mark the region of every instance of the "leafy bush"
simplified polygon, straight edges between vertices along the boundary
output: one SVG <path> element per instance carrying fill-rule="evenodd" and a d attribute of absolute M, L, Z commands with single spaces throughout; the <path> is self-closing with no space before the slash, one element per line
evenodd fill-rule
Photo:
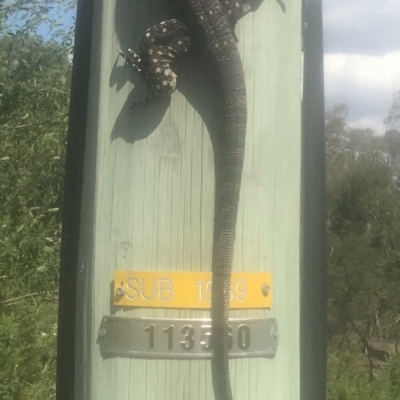
<path fill-rule="evenodd" d="M 398 400 L 400 396 L 400 359 L 396 358 L 390 361 L 386 366 L 376 373 L 376 379 L 369 381 L 368 376 L 365 372 L 365 368 L 363 368 L 363 360 L 358 356 L 349 352 L 330 351 L 328 361 L 328 383 L 327 400 L 363 400 L 367 399 L 382 400 Z"/>
<path fill-rule="evenodd" d="M 66 134 L 71 72 L 70 52 L 73 39 L 73 26 L 66 26 L 57 19 L 57 15 L 63 16 L 74 8 L 75 0 L 0 0 L 0 304 L 0 400 L 50 400 L 55 394 L 57 296 Z M 372 335 L 395 339 L 399 338 L 400 280 L 400 208 L 399 204 L 400 152 L 400 94 L 397 94 L 386 121 L 389 131 L 382 137 L 376 137 L 370 129 L 361 130 L 348 127 L 346 106 L 338 106 L 326 115 L 328 190 L 328 229 L 330 289 L 329 308 L 330 325 L 336 336 L 343 337 L 350 332 L 362 342 L 368 342 Z M 368 371 L 362 354 L 332 346 L 329 356 L 328 400 L 400 400 L 400 358 L 394 358 L 379 370 Z M 45 28 L 50 32 L 44 39 L 39 33 Z"/>
<path fill-rule="evenodd" d="M 0 320 L 0 399 L 5 400 L 41 400 L 54 398 L 55 390 L 55 365 L 56 357 L 55 353 L 56 339 L 55 321 L 57 320 L 57 304 L 45 303 L 38 305 L 30 301 L 29 303 L 25 302 L 14 309 L 3 311 Z"/>
<path fill-rule="evenodd" d="M 70 50 L 73 38 L 71 28 L 60 25 L 51 15 L 55 8 L 67 10 L 74 6 L 74 1 L 25 0 L 11 1 L 0 0 L 0 243 L 0 400 L 44 400 L 54 398 L 55 388 L 57 298 L 65 153 L 65 147 L 68 118 L 71 73 Z M 45 26 L 57 29 L 44 40 L 38 33 L 38 28 Z"/>

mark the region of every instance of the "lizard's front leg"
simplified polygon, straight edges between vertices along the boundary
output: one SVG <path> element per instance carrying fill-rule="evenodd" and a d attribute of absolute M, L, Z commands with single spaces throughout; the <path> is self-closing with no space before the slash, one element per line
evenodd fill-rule
<path fill-rule="evenodd" d="M 171 19 L 152 26 L 146 32 L 139 44 L 139 56 L 132 50 L 128 49 L 129 57 L 120 51 L 120 55 L 124 57 L 128 63 L 138 71 L 147 84 L 148 90 L 148 96 L 142 101 L 131 105 L 133 106 L 146 104 L 153 100 L 169 98 L 176 88 L 177 82 L 177 76 L 171 67 L 171 63 L 175 61 L 178 56 L 188 51 L 190 47 L 190 39 L 187 35 L 185 25 L 177 19 Z"/>
<path fill-rule="evenodd" d="M 123 57 L 125 59 L 126 63 L 133 67 L 133 68 L 139 72 L 141 72 L 141 59 L 132 49 L 128 49 L 128 55 L 119 50 L 119 55 Z"/>

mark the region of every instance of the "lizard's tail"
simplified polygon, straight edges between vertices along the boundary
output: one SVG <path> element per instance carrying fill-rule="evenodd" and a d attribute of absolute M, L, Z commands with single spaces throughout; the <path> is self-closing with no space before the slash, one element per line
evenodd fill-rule
<path fill-rule="evenodd" d="M 220 103 L 220 125 L 215 146 L 215 197 L 214 230 L 212 265 L 213 282 L 212 293 L 213 348 L 212 371 L 214 394 L 216 400 L 232 400 L 232 393 L 230 381 L 228 352 L 229 338 L 229 311 L 231 276 L 237 218 L 242 176 L 243 162 L 245 150 L 245 142 L 247 111 L 245 83 L 243 70 L 236 44 L 232 43 L 228 53 L 230 57 L 224 57 L 217 63 L 219 67 L 221 96 Z"/>

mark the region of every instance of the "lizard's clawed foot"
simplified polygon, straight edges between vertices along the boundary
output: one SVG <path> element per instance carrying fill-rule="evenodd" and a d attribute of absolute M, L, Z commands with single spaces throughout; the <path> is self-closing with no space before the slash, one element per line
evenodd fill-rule
<path fill-rule="evenodd" d="M 141 68 L 139 67 L 141 60 L 141 59 L 132 49 L 128 49 L 128 51 L 129 55 L 127 55 L 120 50 L 119 51 L 119 55 L 123 57 L 127 63 L 137 70 L 139 72 L 141 72 Z"/>

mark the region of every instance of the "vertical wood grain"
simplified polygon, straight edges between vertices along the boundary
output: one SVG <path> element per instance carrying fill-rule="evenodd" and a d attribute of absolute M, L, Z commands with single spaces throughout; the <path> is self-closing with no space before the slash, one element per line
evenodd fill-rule
<path fill-rule="evenodd" d="M 169 109 L 163 110 L 159 105 L 129 111 L 129 103 L 144 96 L 144 85 L 131 69 L 123 66 L 122 60 L 117 58 L 118 49 L 136 46 L 146 27 L 165 16 L 165 2 L 161 0 L 99 0 L 95 4 L 90 91 L 83 199 L 83 212 L 94 215 L 94 220 L 87 222 L 82 214 L 80 264 L 85 265 L 91 289 L 77 309 L 92 305 L 86 314 L 90 335 L 88 339 L 90 375 L 86 378 L 92 400 L 115 400 L 213 399 L 210 361 L 140 360 L 118 358 L 103 360 L 100 355 L 96 334 L 102 317 L 109 314 L 146 317 L 209 317 L 209 311 L 139 309 L 126 311 L 114 309 L 111 305 L 110 287 L 115 269 L 210 271 L 213 219 L 214 169 L 212 147 L 207 128 L 213 121 L 206 90 L 197 71 L 185 71 L 181 74 L 180 91 L 174 94 Z M 275 360 L 257 359 L 231 360 L 231 377 L 235 400 L 294 400 L 299 399 L 299 265 L 301 114 L 301 1 L 285 0 L 285 12 L 275 0 L 265 0 L 258 11 L 245 17 L 236 27 L 245 71 L 248 97 L 248 122 L 245 161 L 233 269 L 237 271 L 271 271 L 274 279 L 274 307 L 265 311 L 231 311 L 231 317 L 277 317 L 281 342 Z M 77 399 L 90 400 L 82 394 Z"/>

